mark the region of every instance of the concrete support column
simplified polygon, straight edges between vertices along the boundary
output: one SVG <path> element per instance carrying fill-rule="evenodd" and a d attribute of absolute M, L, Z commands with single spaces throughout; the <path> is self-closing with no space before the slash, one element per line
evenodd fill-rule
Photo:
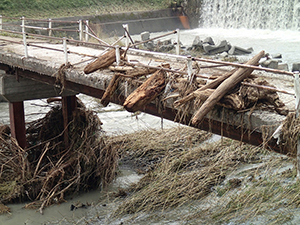
<path fill-rule="evenodd" d="M 64 134 L 64 138 L 65 146 L 68 147 L 69 145 L 68 131 L 67 127 L 69 123 L 71 120 L 73 111 L 76 109 L 77 105 L 77 102 L 75 94 L 74 96 L 72 96 L 62 97 L 62 110 L 64 122 L 64 127 L 65 131 Z"/>
<path fill-rule="evenodd" d="M 26 141 L 26 135 L 25 120 L 24 109 L 24 105 L 23 101 L 19 101 L 21 102 L 10 102 L 9 105 L 10 122 L 11 132 L 11 136 L 16 139 L 20 147 L 25 148 L 27 144 Z"/>

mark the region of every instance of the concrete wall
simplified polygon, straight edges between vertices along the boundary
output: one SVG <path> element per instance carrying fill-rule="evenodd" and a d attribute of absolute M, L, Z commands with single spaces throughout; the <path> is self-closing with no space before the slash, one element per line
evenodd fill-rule
<path fill-rule="evenodd" d="M 130 34 L 138 34 L 144 31 L 154 32 L 167 31 L 171 31 L 177 29 L 185 29 L 181 22 L 179 16 L 182 15 L 182 7 L 174 8 L 176 7 L 159 10 L 151 11 L 131 12 L 110 14 L 91 16 L 83 17 L 61 18 L 67 20 L 77 20 L 81 19 L 85 20 L 89 20 L 91 27 L 97 32 L 104 33 L 110 35 L 115 35 L 119 36 L 125 34 L 121 24 L 128 24 L 129 26 Z"/>

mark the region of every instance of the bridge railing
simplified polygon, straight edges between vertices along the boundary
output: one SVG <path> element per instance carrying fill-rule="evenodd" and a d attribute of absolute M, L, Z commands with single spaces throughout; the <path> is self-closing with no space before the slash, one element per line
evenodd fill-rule
<path fill-rule="evenodd" d="M 40 31 L 44 31 L 49 37 L 53 36 L 54 31 L 58 32 L 73 33 L 78 34 L 73 37 L 77 36 L 77 40 L 84 41 L 82 40 L 88 41 L 88 37 L 87 33 L 84 37 L 84 34 L 88 32 L 88 28 L 87 28 L 89 21 L 87 20 L 68 21 L 68 20 L 47 19 L 34 19 L 22 17 L 18 18 L 19 17 L 8 17 L 0 15 L 0 30 L 8 32 L 14 31 L 17 32 L 25 32 L 29 30 L 35 32 Z M 4 23 L 4 20 L 9 21 Z M 71 26 L 71 28 L 66 28 L 66 26 L 69 27 Z M 56 26 L 60 24 L 62 26 Z M 5 26 L 8 29 L 4 29 Z"/>
<path fill-rule="evenodd" d="M 126 39 L 126 50 L 130 44 L 133 48 L 146 42 L 151 41 L 165 37 L 171 35 L 176 34 L 176 41 L 174 44 L 176 48 L 176 54 L 179 55 L 180 53 L 180 34 L 179 29 L 153 38 L 144 42 L 134 43 L 129 33 L 129 29 L 128 24 L 123 24 L 123 29 L 125 30 L 124 35 L 111 45 L 97 37 L 96 33 L 93 30 L 89 25 L 89 21 L 87 20 L 69 21 L 53 19 L 33 19 L 22 17 L 8 17 L 0 15 L 0 32 L 4 32 L 13 34 L 18 35 L 22 35 L 23 39 L 23 43 L 10 40 L 10 42 L 24 45 L 24 53 L 25 57 L 28 57 L 28 46 L 38 47 L 50 50 L 64 52 L 66 61 L 67 64 L 68 55 L 69 53 L 76 54 L 88 56 L 93 58 L 98 57 L 91 55 L 78 53 L 69 51 L 67 47 L 67 43 L 86 44 L 89 40 L 89 36 L 95 39 L 99 42 L 98 44 L 89 42 L 89 45 L 93 45 L 95 47 L 105 47 L 105 51 L 110 48 L 116 48 L 116 52 L 118 53 L 119 46 L 114 46 L 125 37 Z M 32 43 L 27 43 L 27 37 L 41 38 L 42 39 L 62 41 L 63 45 L 63 50 L 50 47 L 40 46 L 36 44 Z M 66 33 L 53 35 L 52 31 L 63 32 L 74 32 L 78 33 L 78 41 L 72 38 L 60 37 L 56 37 L 65 35 Z M 54 23 L 63 24 L 74 24 L 78 25 L 78 29 L 55 28 L 53 25 Z M 47 34 L 36 34 L 36 30 L 47 31 Z M 191 60 L 190 60 L 188 68 L 190 68 L 189 71 L 191 71 Z M 117 62 L 119 61 L 120 57 L 117 53 Z M 38 23 L 38 25 L 33 26 L 32 23 Z M 10 21 L 4 23 L 3 20 Z M 18 24 L 18 21 L 21 21 L 21 24 Z M 43 24 L 44 26 L 40 25 Z"/>

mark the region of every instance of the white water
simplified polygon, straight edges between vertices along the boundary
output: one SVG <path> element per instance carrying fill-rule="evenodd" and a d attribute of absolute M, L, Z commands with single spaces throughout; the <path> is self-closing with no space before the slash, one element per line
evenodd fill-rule
<path fill-rule="evenodd" d="M 201 39 L 210 36 L 214 39 L 219 40 L 227 40 L 233 45 L 239 46 L 245 48 L 253 47 L 255 54 L 262 50 L 268 53 L 273 54 L 281 53 L 283 57 L 283 63 L 288 63 L 290 70 L 293 63 L 300 63 L 299 53 L 300 47 L 300 0 L 249 0 L 245 1 L 237 0 L 204 0 L 202 9 L 200 15 L 199 29 L 182 32 L 182 35 L 186 35 L 181 39 L 187 41 L 186 37 L 190 37 L 189 39 L 198 35 Z"/>
<path fill-rule="evenodd" d="M 300 0 L 243 0 L 245 1 L 237 0 L 204 0 L 200 20 L 200 26 L 204 27 L 225 28 L 236 28 L 259 29 L 265 29 L 276 30 L 280 29 L 287 30 L 300 30 Z"/>

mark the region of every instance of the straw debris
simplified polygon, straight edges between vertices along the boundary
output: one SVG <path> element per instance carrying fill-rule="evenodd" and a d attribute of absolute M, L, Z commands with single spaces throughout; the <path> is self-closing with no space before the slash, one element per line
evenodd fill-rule
<path fill-rule="evenodd" d="M 60 105 L 53 107 L 45 117 L 30 123 L 27 128 L 27 134 L 28 146 L 25 150 L 18 146 L 15 140 L 2 133 L 0 140 L 1 149 L 0 154 L 0 198 L 2 203 L 7 203 L 17 201 L 31 200 L 32 202 L 26 205 L 25 208 L 39 208 L 41 213 L 44 208 L 54 203 L 59 203 L 64 201 L 64 196 L 73 194 L 107 185 L 114 179 L 118 156 L 116 149 L 105 143 L 103 135 L 101 135 L 101 122 L 95 114 L 95 113 L 86 109 L 81 102 L 78 102 L 78 107 L 73 114 L 72 121 L 68 124 L 69 146 L 65 146 L 63 139 L 64 128 L 63 123 L 62 110 Z"/>
<path fill-rule="evenodd" d="M 204 198 L 212 192 L 214 186 L 220 184 L 226 178 L 226 174 L 234 169 L 241 162 L 256 159 L 255 153 L 251 154 L 247 151 L 248 146 L 235 142 L 225 140 L 212 145 L 208 144 L 203 146 L 198 146 L 209 137 L 208 133 L 190 128 L 181 128 L 176 134 L 171 130 L 165 131 L 155 135 L 141 133 L 130 135 L 131 139 L 127 136 L 124 140 L 119 139 L 120 147 L 123 162 L 134 160 L 133 164 L 137 166 L 145 175 L 138 183 L 131 186 L 127 193 L 130 193 L 120 205 L 114 215 L 130 214 L 140 212 L 147 212 L 157 210 L 166 210 L 170 208 L 181 206 L 190 202 L 190 201 Z"/>

